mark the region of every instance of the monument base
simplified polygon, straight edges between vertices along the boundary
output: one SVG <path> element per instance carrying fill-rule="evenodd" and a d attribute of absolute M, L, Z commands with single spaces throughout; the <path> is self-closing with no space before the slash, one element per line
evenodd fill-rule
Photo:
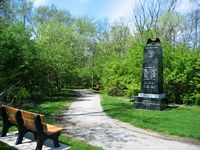
<path fill-rule="evenodd" d="M 165 98 L 165 94 L 151 94 L 143 93 L 139 93 L 137 97 L 136 95 L 134 98 L 134 107 L 138 109 L 142 109 L 155 110 L 160 110 L 160 111 L 166 108 L 167 106 L 167 99 Z"/>

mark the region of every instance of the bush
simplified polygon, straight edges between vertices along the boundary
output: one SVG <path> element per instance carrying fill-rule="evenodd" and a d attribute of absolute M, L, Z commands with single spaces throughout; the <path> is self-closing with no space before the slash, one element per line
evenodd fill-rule
<path fill-rule="evenodd" d="M 113 96 L 124 96 L 124 88 L 126 88 L 120 85 L 121 84 L 116 83 L 116 86 L 115 86 L 108 90 L 108 95 Z"/>
<path fill-rule="evenodd" d="M 119 58 L 118 55 L 114 56 L 111 57 L 113 58 L 108 60 L 104 65 L 101 77 L 101 82 L 103 85 L 104 89 L 109 95 L 118 96 L 123 96 L 121 95 L 127 96 L 131 98 L 139 92 L 140 92 L 140 88 L 142 73 L 142 58 L 143 48 L 141 43 L 136 42 L 136 44 L 130 49 L 126 49 L 127 53 L 125 53 L 123 58 Z"/>
<path fill-rule="evenodd" d="M 200 87 L 200 66 L 199 51 L 189 50 L 189 49 L 185 47 L 179 46 L 175 51 L 169 50 L 171 49 L 166 49 L 165 52 L 166 55 L 164 61 L 164 83 L 165 91 L 168 95 L 168 97 L 170 100 L 180 104 L 185 104 L 190 105 L 195 104 L 199 104 L 200 99 L 199 95 Z"/>
<path fill-rule="evenodd" d="M 7 93 L 6 101 L 12 104 L 13 105 L 19 105 L 27 102 L 27 100 L 26 102 L 27 98 L 31 97 L 30 96 L 29 92 L 25 89 L 27 88 L 19 87 L 15 87 L 13 88 L 9 91 Z"/>

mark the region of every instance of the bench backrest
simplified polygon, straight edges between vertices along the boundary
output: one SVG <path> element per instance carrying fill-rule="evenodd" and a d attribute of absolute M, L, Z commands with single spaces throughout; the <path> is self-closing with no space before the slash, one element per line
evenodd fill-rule
<path fill-rule="evenodd" d="M 1 106 L 4 107 L 6 114 L 5 114 L 8 120 L 12 123 L 16 125 L 24 126 L 29 129 L 36 131 L 35 120 L 34 122 L 35 117 L 39 115 L 42 123 L 42 125 L 45 119 L 45 116 L 40 114 L 33 113 L 28 111 L 23 110 L 14 108 L 13 107 L 5 106 Z M 46 129 L 44 124 L 43 128 Z"/>
<path fill-rule="evenodd" d="M 40 119 L 40 124 L 42 124 L 41 128 L 40 126 L 39 128 L 43 129 L 39 132 L 41 132 L 46 129 L 44 125 L 43 127 L 45 116 L 43 115 L 34 113 L 22 110 L 18 110 L 16 114 L 16 120 L 19 127 L 25 127 L 29 129 L 34 131 L 38 131 L 38 126 L 36 124 L 35 119 L 38 115 Z"/>
<path fill-rule="evenodd" d="M 26 119 L 35 121 L 34 120 L 34 119 L 36 115 L 40 115 L 42 122 L 44 122 L 45 116 L 40 114 L 34 113 L 28 111 L 22 110 L 20 110 L 23 118 Z"/>
<path fill-rule="evenodd" d="M 11 123 L 16 124 L 16 122 L 15 115 L 18 110 L 19 109 L 16 109 L 12 107 L 4 106 L 6 112 L 7 118 Z"/>
<path fill-rule="evenodd" d="M 45 116 L 40 114 L 32 113 L 27 111 L 21 110 L 22 118 L 23 118 L 24 126 L 26 126 L 26 127 L 35 131 L 36 131 L 36 128 L 34 120 L 37 115 L 39 115 L 41 119 L 42 122 L 44 122 Z"/>

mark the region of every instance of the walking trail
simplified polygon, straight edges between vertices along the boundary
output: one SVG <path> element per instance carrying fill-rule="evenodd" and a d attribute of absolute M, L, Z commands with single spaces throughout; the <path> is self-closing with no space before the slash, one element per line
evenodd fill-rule
<path fill-rule="evenodd" d="M 117 121 L 110 118 L 103 112 L 100 102 L 100 96 L 91 92 L 88 90 L 77 90 L 82 96 L 75 102 L 69 107 L 69 109 L 63 112 L 62 124 L 63 124 L 66 132 L 75 137 L 85 141 L 92 145 L 99 146 L 106 150 L 131 150 L 135 149 L 140 150 L 195 150 L 200 150 L 200 145 L 178 141 L 174 137 L 161 135 L 156 133 L 148 132 L 148 131 L 131 126 L 128 124 Z"/>

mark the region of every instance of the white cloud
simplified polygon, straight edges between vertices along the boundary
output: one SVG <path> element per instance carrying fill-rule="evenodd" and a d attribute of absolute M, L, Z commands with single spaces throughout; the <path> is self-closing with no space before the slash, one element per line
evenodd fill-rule
<path fill-rule="evenodd" d="M 136 0 L 115 0 L 111 7 L 106 8 L 105 13 L 105 17 L 106 15 L 109 19 L 109 20 L 113 22 L 114 21 L 120 18 L 121 17 L 126 17 L 130 16 L 130 14 L 132 10 L 135 6 Z"/>
<path fill-rule="evenodd" d="M 33 3 L 35 7 L 37 7 L 47 4 L 49 0 L 33 0 Z"/>
<path fill-rule="evenodd" d="M 183 13 L 190 12 L 193 8 L 194 7 L 193 4 L 189 1 L 191 0 L 179 0 L 177 4 L 176 12 L 177 11 L 181 13 Z"/>

